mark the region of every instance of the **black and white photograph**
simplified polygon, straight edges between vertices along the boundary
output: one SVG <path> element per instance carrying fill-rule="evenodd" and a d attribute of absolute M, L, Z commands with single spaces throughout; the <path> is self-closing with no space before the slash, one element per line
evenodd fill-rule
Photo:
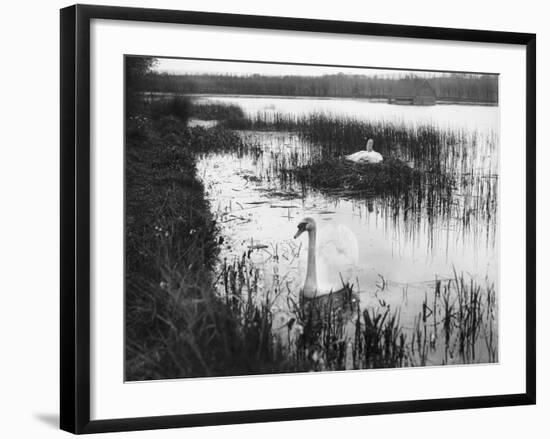
<path fill-rule="evenodd" d="M 544 2 L 463 1 L 442 6 L 440 1 L 322 2 L 231 0 L 103 0 L 81 3 L 32 1 L 5 3 L 2 26 L 3 45 L 2 206 L 2 286 L 1 437 L 52 439 L 84 434 L 108 438 L 201 439 L 361 438 L 452 439 L 545 437 L 550 407 L 550 380 L 543 377 L 548 368 L 550 329 L 546 315 L 550 235 L 546 230 L 550 184 L 548 144 L 550 31 Z"/>
<path fill-rule="evenodd" d="M 363 66 L 324 66 L 126 55 L 125 60 L 124 240 L 125 244 L 125 380 L 130 381 L 265 374 L 329 372 L 368 369 L 449 366 L 499 362 L 499 74 L 475 72 L 424 71 Z"/>

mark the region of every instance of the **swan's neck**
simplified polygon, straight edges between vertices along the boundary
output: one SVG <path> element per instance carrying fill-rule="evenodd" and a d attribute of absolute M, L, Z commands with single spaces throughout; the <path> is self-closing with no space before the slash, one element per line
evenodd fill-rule
<path fill-rule="evenodd" d="M 308 231 L 308 246 L 307 269 L 306 278 L 303 291 L 303 295 L 309 298 L 314 297 L 317 293 L 317 286 L 316 263 L 316 229 Z"/>

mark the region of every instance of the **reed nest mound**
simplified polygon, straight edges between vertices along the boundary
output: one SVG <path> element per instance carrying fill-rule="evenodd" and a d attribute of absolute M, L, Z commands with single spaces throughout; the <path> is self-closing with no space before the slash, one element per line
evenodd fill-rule
<path fill-rule="evenodd" d="M 407 190 L 417 187 L 425 180 L 426 172 L 412 168 L 406 163 L 398 159 L 389 158 L 380 163 L 372 164 L 362 164 L 351 162 L 342 158 L 337 159 L 329 159 L 302 166 L 290 171 L 301 182 L 306 183 L 318 189 L 362 191 L 378 194 Z"/>

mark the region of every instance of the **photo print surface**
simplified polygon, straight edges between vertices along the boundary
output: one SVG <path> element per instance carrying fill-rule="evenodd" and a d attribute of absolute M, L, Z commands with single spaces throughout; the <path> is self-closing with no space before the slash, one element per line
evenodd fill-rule
<path fill-rule="evenodd" d="M 498 74 L 404 70 L 129 56 L 125 56 L 125 377 L 126 381 L 366 369 L 443 366 L 498 362 L 499 99 Z"/>

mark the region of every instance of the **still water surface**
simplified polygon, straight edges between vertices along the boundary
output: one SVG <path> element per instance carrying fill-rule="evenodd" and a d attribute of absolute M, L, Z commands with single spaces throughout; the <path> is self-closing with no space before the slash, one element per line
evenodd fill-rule
<path fill-rule="evenodd" d="M 361 120 L 376 121 L 401 122 L 411 126 L 422 124 L 431 124 L 441 128 L 465 129 L 482 133 L 498 132 L 499 114 L 498 107 L 492 106 L 452 105 L 418 106 L 396 105 L 364 99 L 318 98 L 297 98 L 254 96 L 226 96 L 202 95 L 195 98 L 196 103 L 210 103 L 214 102 L 239 105 L 248 117 L 260 114 L 280 113 L 297 116 L 308 115 L 314 113 L 321 113 L 333 115 L 339 117 L 351 117 Z"/>
<path fill-rule="evenodd" d="M 319 251 L 318 272 L 320 289 L 339 289 L 342 278 L 352 281 L 364 307 L 390 306 L 395 310 L 400 309 L 402 327 L 412 329 L 422 302 L 433 289 L 435 279 L 452 278 L 454 270 L 472 277 L 482 285 L 498 282 L 498 251 L 496 215 L 490 220 L 473 218 L 466 227 L 460 216 L 461 208 L 456 209 L 456 215 L 433 215 L 427 212 L 412 216 L 402 209 L 398 211 L 384 198 L 355 199 L 328 196 L 310 188 L 284 185 L 268 171 L 274 167 L 272 161 L 298 150 L 307 152 L 307 147 L 297 134 L 284 132 L 241 132 L 243 137 L 259 146 L 264 153 L 239 156 L 235 154 L 206 154 L 198 162 L 199 175 L 203 180 L 212 209 L 222 227 L 224 239 L 220 259 L 230 263 L 248 252 L 255 266 L 259 268 L 263 288 L 269 290 L 275 282 L 285 287 L 290 294 L 297 294 L 306 276 L 307 234 L 293 240 L 298 222 L 305 216 L 314 218 L 318 228 L 318 246 L 328 249 L 326 258 Z M 412 126 L 429 123 L 438 127 L 465 130 L 482 138 L 498 134 L 498 107 L 448 105 L 425 107 L 401 106 L 345 99 L 304 99 L 203 96 L 200 101 L 238 104 L 248 116 L 262 112 L 275 112 L 298 116 L 322 112 L 338 117 L 352 117 L 363 120 L 379 120 L 402 123 Z M 483 152 L 482 166 L 477 171 L 493 179 L 498 178 L 498 163 L 497 150 Z M 350 257 L 334 258 L 334 239 L 339 239 L 350 248 L 356 245 L 358 252 Z M 466 195 L 457 189 L 454 194 L 457 206 L 463 206 L 465 196 L 484 197 L 483 193 Z M 442 364 L 439 356 L 433 355 L 432 364 Z M 485 361 L 482 354 L 476 361 Z"/>

